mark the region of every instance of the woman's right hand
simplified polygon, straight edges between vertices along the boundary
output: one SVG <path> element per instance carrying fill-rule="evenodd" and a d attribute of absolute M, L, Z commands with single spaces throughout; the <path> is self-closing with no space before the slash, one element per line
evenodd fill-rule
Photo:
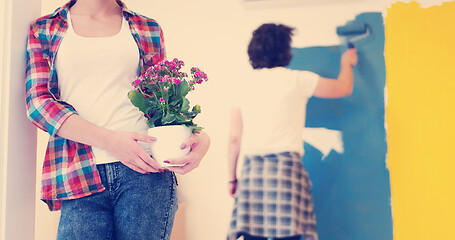
<path fill-rule="evenodd" d="M 133 170 L 144 174 L 152 172 L 163 172 L 163 168 L 142 148 L 138 141 L 150 143 L 156 140 L 156 139 L 147 135 L 142 134 L 134 132 L 118 131 L 111 131 L 106 137 L 105 145 L 101 147 L 110 153 L 117 159 L 125 165 Z"/>
<path fill-rule="evenodd" d="M 229 185 L 228 189 L 229 191 L 230 196 L 234 198 L 235 198 L 235 196 L 238 184 L 236 180 L 235 182 L 230 182 L 228 183 Z"/>
<path fill-rule="evenodd" d="M 343 53 L 341 57 L 341 65 L 346 65 L 350 67 L 356 66 L 358 58 L 357 55 L 357 50 L 354 48 L 350 48 Z"/>

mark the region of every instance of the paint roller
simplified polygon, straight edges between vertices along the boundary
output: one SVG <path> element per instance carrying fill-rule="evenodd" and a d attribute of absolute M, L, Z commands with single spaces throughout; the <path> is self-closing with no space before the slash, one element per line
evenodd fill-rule
<path fill-rule="evenodd" d="M 360 35 L 358 36 L 352 37 L 348 42 L 348 48 L 355 48 L 353 42 L 357 41 L 366 37 L 369 35 L 369 31 L 368 27 L 364 23 L 357 21 L 352 21 L 345 24 L 347 25 L 337 27 L 336 31 L 338 36 L 343 36 L 350 37 L 348 36 Z"/>

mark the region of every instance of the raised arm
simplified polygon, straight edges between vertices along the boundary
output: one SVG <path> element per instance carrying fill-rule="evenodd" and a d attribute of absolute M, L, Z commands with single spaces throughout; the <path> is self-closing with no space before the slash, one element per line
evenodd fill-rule
<path fill-rule="evenodd" d="M 239 108 L 232 108 L 230 114 L 230 125 L 228 145 L 228 172 L 229 194 L 233 197 L 235 197 L 237 186 L 237 177 L 236 172 L 237 168 L 237 164 L 240 151 L 242 132 L 243 126 L 241 112 Z"/>
<path fill-rule="evenodd" d="M 353 89 L 353 66 L 355 66 L 357 62 L 357 53 L 355 48 L 351 48 L 344 52 L 341 58 L 340 67 L 340 71 L 337 79 L 332 79 L 321 77 L 320 78 L 313 94 L 313 96 L 321 98 L 338 98 L 347 96 L 351 94 Z"/>

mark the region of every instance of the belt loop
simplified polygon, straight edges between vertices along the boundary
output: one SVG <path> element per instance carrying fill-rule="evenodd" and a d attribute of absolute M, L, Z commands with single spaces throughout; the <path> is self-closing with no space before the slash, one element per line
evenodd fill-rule
<path fill-rule="evenodd" d="M 113 181 L 112 170 L 112 165 L 110 164 L 103 164 L 105 167 L 106 176 L 108 185 L 111 186 Z"/>

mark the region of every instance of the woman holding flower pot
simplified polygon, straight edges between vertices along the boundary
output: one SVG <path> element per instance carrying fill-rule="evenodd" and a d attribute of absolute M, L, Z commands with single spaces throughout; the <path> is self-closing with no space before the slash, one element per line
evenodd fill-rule
<path fill-rule="evenodd" d="M 265 240 L 269 238 L 284 240 L 299 240 L 303 235 L 305 240 L 317 240 L 316 224 L 311 193 L 311 182 L 307 173 L 301 162 L 303 151 L 303 147 L 301 135 L 304 127 L 307 100 L 312 96 L 323 98 L 337 98 L 350 95 L 353 87 L 353 73 L 352 68 L 357 62 L 356 49 L 349 49 L 342 55 L 338 79 L 323 78 L 312 72 L 286 69 L 291 59 L 291 39 L 293 29 L 284 25 L 264 24 L 254 31 L 248 50 L 251 65 L 254 69 L 250 75 L 246 76 L 242 87 L 246 92 L 241 95 L 238 107 L 231 109 L 231 122 L 228 153 L 229 187 L 229 194 L 235 198 L 228 239 L 236 239 L 241 235 L 246 240 Z M 237 163 L 241 147 L 245 157 L 240 179 L 236 175 Z"/>
<path fill-rule="evenodd" d="M 164 169 L 146 151 L 148 144 L 155 141 L 154 137 L 146 134 L 148 128 L 144 114 L 132 105 L 127 95 L 133 88 L 130 83 L 134 77 L 166 58 L 162 30 L 154 20 L 131 11 L 119 0 L 73 0 L 49 15 L 41 17 L 31 24 L 27 45 L 26 98 L 28 118 L 39 128 L 49 133 L 50 137 L 44 163 L 42 185 L 42 200 L 46 202 L 51 210 L 62 210 L 57 239 L 169 239 L 177 206 L 175 189 L 177 184 L 174 173 L 185 174 L 197 167 L 208 150 L 210 140 L 206 133 L 199 131 L 182 143 L 181 148 L 191 148 L 190 152 L 183 157 L 167 160 L 172 164 L 183 166 Z"/>

